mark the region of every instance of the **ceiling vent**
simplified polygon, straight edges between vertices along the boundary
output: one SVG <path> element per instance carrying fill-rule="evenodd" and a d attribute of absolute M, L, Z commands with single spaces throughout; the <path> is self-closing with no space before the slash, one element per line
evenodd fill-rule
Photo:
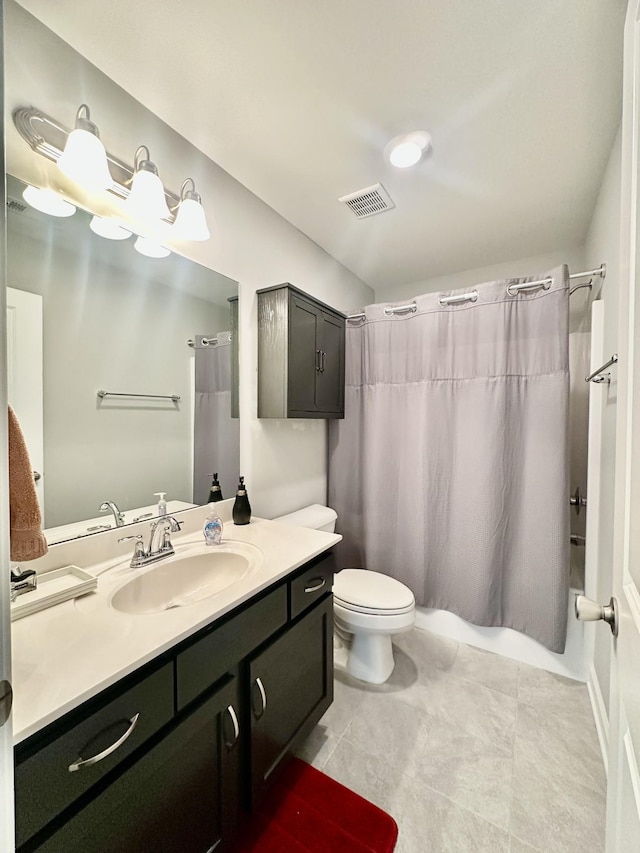
<path fill-rule="evenodd" d="M 358 218 L 363 218 L 384 212 L 395 208 L 395 204 L 382 185 L 379 183 L 337 199 L 348 206 Z"/>
<path fill-rule="evenodd" d="M 19 214 L 23 213 L 26 209 L 27 205 L 13 198 L 8 197 L 6 206 L 8 211 Z"/>

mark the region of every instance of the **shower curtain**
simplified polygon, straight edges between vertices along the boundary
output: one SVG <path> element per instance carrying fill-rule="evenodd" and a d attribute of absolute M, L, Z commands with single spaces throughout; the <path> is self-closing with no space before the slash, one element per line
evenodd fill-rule
<path fill-rule="evenodd" d="M 568 418 L 569 383 L 568 352 L 568 271 L 561 267 L 547 274 L 551 286 L 509 295 L 507 286 L 533 280 L 525 278 L 484 283 L 475 288 L 478 300 L 442 305 L 439 298 L 470 292 L 428 294 L 415 298 L 415 312 L 389 315 L 383 305 L 367 306 L 363 322 L 347 323 L 345 420 L 331 422 L 329 437 L 329 503 L 338 512 L 342 566 L 363 566 L 395 577 L 411 588 L 419 605 L 452 611 L 471 623 L 486 626 L 504 626 L 526 633 L 555 652 L 564 652 L 568 604 L 569 560 Z"/>
<path fill-rule="evenodd" d="M 224 498 L 233 497 L 237 481 L 239 468 L 239 430 L 237 418 L 233 419 L 231 413 L 231 364 L 232 356 L 231 333 L 226 331 L 215 334 L 217 343 L 206 346 L 201 345 L 203 335 L 196 336 L 195 347 L 195 381 L 193 502 L 199 505 L 207 503 L 211 482 L 211 473 L 218 472 Z"/>

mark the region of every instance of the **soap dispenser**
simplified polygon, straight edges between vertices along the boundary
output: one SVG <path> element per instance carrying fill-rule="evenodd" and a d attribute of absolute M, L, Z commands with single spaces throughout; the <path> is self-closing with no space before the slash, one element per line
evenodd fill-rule
<path fill-rule="evenodd" d="M 223 522 L 217 514 L 213 503 L 209 503 L 209 512 L 206 518 L 203 528 L 203 534 L 207 545 L 218 545 L 221 543 L 223 530 Z"/>
<path fill-rule="evenodd" d="M 250 523 L 251 515 L 251 508 L 244 483 L 244 477 L 240 476 L 232 514 L 235 525 L 245 525 Z"/>
<path fill-rule="evenodd" d="M 161 492 L 159 493 L 154 493 L 154 496 L 158 496 L 159 500 L 157 505 L 158 513 L 158 517 L 166 516 L 167 512 L 167 506 L 165 498 L 167 492 Z"/>
<path fill-rule="evenodd" d="M 218 474 L 217 472 L 212 475 L 213 479 L 211 484 L 208 501 L 209 503 L 213 503 L 218 502 L 223 500 L 223 497 L 219 481 L 218 480 Z"/>

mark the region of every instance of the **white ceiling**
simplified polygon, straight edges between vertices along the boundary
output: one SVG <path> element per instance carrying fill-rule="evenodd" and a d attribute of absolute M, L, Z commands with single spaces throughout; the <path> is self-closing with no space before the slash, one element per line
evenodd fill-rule
<path fill-rule="evenodd" d="M 295 0 L 112 0 L 108 3 L 71 0 L 20 0 L 20 4 L 313 240 L 373 287 L 388 286 L 575 246 L 584 241 L 608 155 L 621 115 L 622 28 L 626 0 Z M 417 129 L 427 129 L 433 136 L 434 155 L 414 169 L 396 170 L 383 160 L 383 149 L 391 136 Z M 358 221 L 337 197 L 381 181 L 397 205 L 392 211 Z"/>

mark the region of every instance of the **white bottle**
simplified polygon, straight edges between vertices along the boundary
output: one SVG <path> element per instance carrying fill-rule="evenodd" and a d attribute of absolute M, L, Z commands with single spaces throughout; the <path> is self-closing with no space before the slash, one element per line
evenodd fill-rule
<path fill-rule="evenodd" d="M 159 500 L 157 505 L 158 513 L 158 517 L 166 516 L 167 512 L 167 506 L 165 498 L 167 492 L 161 492 L 159 493 L 154 493 L 154 496 L 158 496 Z"/>
<path fill-rule="evenodd" d="M 209 513 L 206 518 L 203 528 L 203 534 L 207 545 L 218 545 L 221 543 L 223 530 L 223 522 L 217 514 L 214 503 L 209 503 Z"/>

